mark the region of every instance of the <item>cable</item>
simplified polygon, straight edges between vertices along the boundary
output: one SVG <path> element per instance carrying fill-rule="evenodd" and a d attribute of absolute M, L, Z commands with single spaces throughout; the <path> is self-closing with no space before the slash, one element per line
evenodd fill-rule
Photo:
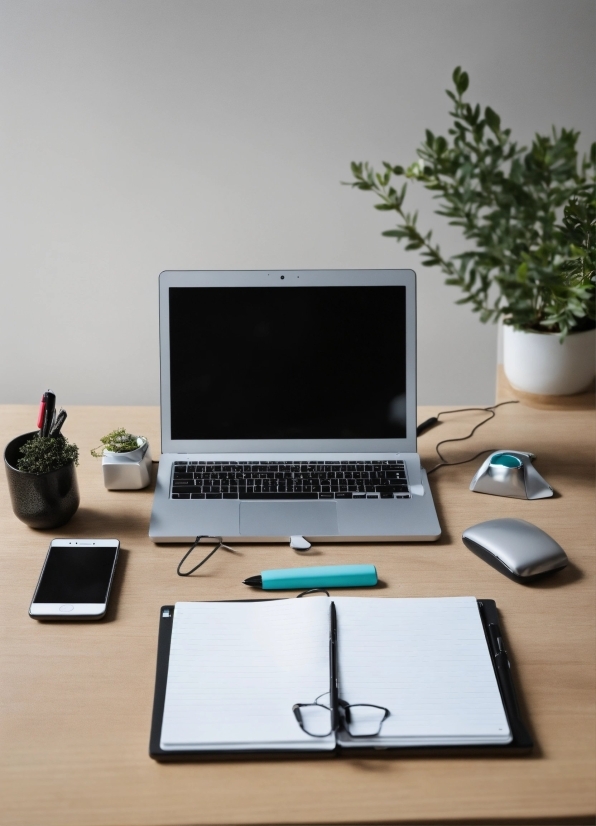
<path fill-rule="evenodd" d="M 181 560 L 177 568 L 177 572 L 179 576 L 184 577 L 189 576 L 208 561 L 220 547 L 233 552 L 235 550 L 223 543 L 222 537 L 214 537 L 206 535 L 201 536 L 197 536 L 195 540 Z M 183 573 L 181 572 L 181 568 L 184 562 L 187 558 L 199 544 L 201 539 L 212 539 L 218 541 L 214 548 L 194 567 L 190 571 Z"/>
<path fill-rule="evenodd" d="M 463 412 L 480 411 L 491 414 L 475 426 L 467 436 L 442 440 L 438 442 L 435 448 L 437 455 L 441 461 L 429 470 L 427 471 L 427 475 L 433 472 L 443 466 L 453 466 L 467 463 L 472 461 L 484 453 L 496 451 L 500 448 L 491 448 L 482 450 L 470 458 L 461 461 L 453 462 L 447 461 L 439 449 L 442 445 L 453 442 L 458 442 L 470 439 L 480 427 L 495 417 L 495 411 L 498 407 L 509 404 L 520 403 L 516 400 L 510 400 L 487 407 L 473 407 L 454 410 L 442 411 L 437 414 L 437 421 L 441 416 Z"/>

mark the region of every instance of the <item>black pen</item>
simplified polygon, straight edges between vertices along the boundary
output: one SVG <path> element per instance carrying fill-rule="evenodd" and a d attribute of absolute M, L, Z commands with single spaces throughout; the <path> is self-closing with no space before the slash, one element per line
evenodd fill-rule
<path fill-rule="evenodd" d="M 517 705 L 515 692 L 511 675 L 510 664 L 507 653 L 505 649 L 497 626 L 493 623 L 489 623 L 488 628 L 496 667 L 497 671 L 501 677 L 501 685 L 505 695 L 506 703 L 518 713 L 519 713 Z"/>
<path fill-rule="evenodd" d="M 67 417 L 67 414 L 65 410 L 61 409 L 56 417 L 53 425 L 49 435 L 55 439 L 60 433 L 62 427 Z"/>
<path fill-rule="evenodd" d="M 41 435 L 45 437 L 49 436 L 50 431 L 52 424 L 55 408 L 56 397 L 54 393 L 49 390 L 44 393 L 45 411 L 43 427 Z"/>
<path fill-rule="evenodd" d="M 331 717 L 331 728 L 334 733 L 339 729 L 339 698 L 338 675 L 337 638 L 337 616 L 334 602 L 332 601 L 330 605 L 330 636 L 329 643 L 330 665 L 330 695 Z"/>

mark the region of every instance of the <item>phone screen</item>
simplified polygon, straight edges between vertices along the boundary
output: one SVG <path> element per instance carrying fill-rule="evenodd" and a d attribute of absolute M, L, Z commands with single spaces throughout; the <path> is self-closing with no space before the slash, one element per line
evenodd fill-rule
<path fill-rule="evenodd" d="M 51 545 L 42 575 L 34 597 L 33 603 L 106 603 L 110 583 L 117 553 L 117 548 L 97 545 L 92 547 L 82 546 L 63 547 Z"/>

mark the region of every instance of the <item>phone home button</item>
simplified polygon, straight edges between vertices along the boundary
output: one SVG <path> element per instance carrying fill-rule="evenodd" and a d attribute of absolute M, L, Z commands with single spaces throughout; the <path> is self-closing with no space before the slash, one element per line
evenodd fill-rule
<path fill-rule="evenodd" d="M 74 605 L 70 604 L 65 604 L 60 606 L 59 611 L 62 612 L 70 612 L 74 610 Z"/>

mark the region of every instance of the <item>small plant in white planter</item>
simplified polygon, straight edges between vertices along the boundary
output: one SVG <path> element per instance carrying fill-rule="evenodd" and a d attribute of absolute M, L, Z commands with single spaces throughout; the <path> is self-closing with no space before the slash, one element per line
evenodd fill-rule
<path fill-rule="evenodd" d="M 454 90 L 446 92 L 452 102 L 452 125 L 446 138 L 426 130 L 426 139 L 418 150 L 418 160 L 406 168 L 384 162 L 379 174 L 367 163 L 352 163 L 353 187 L 373 192 L 380 200 L 375 208 L 398 213 L 399 225 L 382 234 L 406 242 L 406 250 L 419 250 L 425 266 L 438 266 L 446 276 L 446 283 L 459 287 L 465 295 L 456 303 L 468 303 L 482 322 L 503 320 L 505 371 L 513 387 L 532 393 L 559 395 L 579 393 L 592 383 L 595 370 L 596 144 L 592 144 L 588 157 L 579 158 L 576 146 L 580 132 L 553 128 L 551 135 L 536 135 L 529 150 L 511 140 L 511 129 L 502 128 L 500 117 L 489 107 L 474 106 L 463 100 L 470 79 L 458 66 L 453 73 Z M 406 184 L 396 189 L 391 183 L 393 176 L 404 176 L 432 191 L 440 206 L 436 213 L 447 218 L 450 225 L 461 227 L 464 238 L 471 242 L 470 249 L 446 258 L 432 239 L 432 231 L 424 232 L 418 228 L 418 214 L 404 211 Z"/>
<path fill-rule="evenodd" d="M 151 480 L 151 471 L 152 461 L 148 440 L 144 437 L 131 434 L 121 428 L 113 431 L 100 439 L 101 446 L 90 451 L 95 458 L 102 458 L 102 465 L 105 487 L 109 490 L 137 490 L 147 487 Z"/>
<path fill-rule="evenodd" d="M 591 385 L 595 371 L 596 333 L 593 320 L 594 282 L 596 267 L 596 194 L 585 192 L 565 206 L 562 225 L 558 227 L 561 248 L 568 253 L 559 257 L 555 270 L 564 285 L 575 284 L 584 288 L 571 295 L 553 286 L 550 296 L 545 297 L 542 320 L 530 327 L 504 325 L 504 366 L 507 377 L 513 387 L 530 393 L 549 395 L 571 395 L 585 390 Z"/>

